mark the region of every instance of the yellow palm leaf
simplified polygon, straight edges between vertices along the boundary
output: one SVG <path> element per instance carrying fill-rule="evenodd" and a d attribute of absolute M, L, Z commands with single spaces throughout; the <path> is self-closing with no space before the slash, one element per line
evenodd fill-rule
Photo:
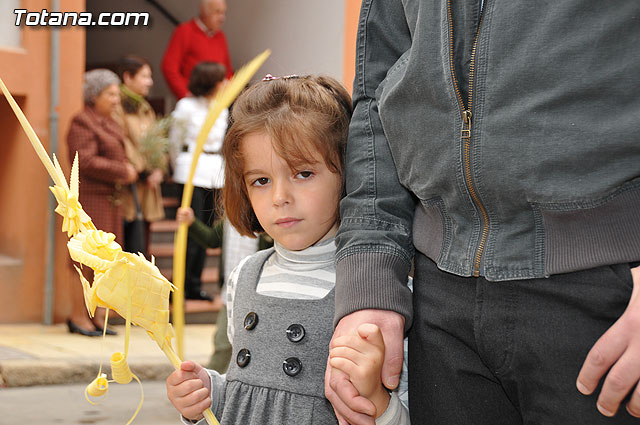
<path fill-rule="evenodd" d="M 196 147 L 194 152 L 189 175 L 184 187 L 181 207 L 190 207 L 193 193 L 193 179 L 198 159 L 203 150 L 203 146 L 212 127 L 222 111 L 230 106 L 270 54 L 270 50 L 267 49 L 238 71 L 225 87 L 217 94 L 211 104 L 207 115 L 196 140 Z M 176 343 L 178 355 L 182 358 L 184 354 L 183 336 L 184 322 L 184 290 L 186 247 L 188 232 L 188 227 L 186 223 L 181 223 L 176 232 L 174 240 L 173 282 L 177 289 L 174 294 L 173 301 L 173 322 L 176 334 Z"/>

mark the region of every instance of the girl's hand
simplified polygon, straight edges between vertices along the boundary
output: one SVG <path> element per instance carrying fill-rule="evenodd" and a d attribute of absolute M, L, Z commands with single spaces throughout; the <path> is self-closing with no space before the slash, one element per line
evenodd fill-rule
<path fill-rule="evenodd" d="M 330 365 L 346 374 L 361 396 L 370 400 L 376 407 L 376 419 L 387 409 L 390 397 L 387 391 L 381 383 L 381 374 L 385 351 L 384 341 L 380 328 L 374 324 L 366 323 L 357 327 L 357 332 L 336 338 L 330 351 Z"/>
<path fill-rule="evenodd" d="M 180 207 L 177 211 L 176 216 L 176 220 L 180 223 L 186 223 L 190 225 L 194 222 L 195 218 L 194 217 L 194 211 L 189 207 Z"/>
<path fill-rule="evenodd" d="M 211 383 L 209 375 L 204 368 L 196 363 L 189 361 L 183 361 L 179 370 L 177 370 L 170 374 L 166 381 L 167 393 L 168 399 L 185 418 L 192 420 L 198 420 L 203 418 L 203 412 L 211 406 L 212 401 L 210 396 L 211 388 Z"/>
<path fill-rule="evenodd" d="M 374 323 L 381 329 L 385 343 L 385 358 L 382 368 L 382 380 L 388 389 L 395 389 L 398 385 L 403 363 L 403 354 L 404 317 L 398 313 L 387 310 L 377 310 L 367 309 L 354 312 L 342 318 L 336 326 L 330 347 L 334 347 L 334 341 L 343 336 L 355 332 L 360 325 L 367 323 Z M 371 416 L 376 414 L 376 406 L 367 398 L 360 396 L 353 384 L 343 373 L 331 367 L 328 360 L 328 365 L 325 375 L 325 395 L 332 404 L 341 425 L 348 423 L 355 425 L 375 425 L 375 419 Z"/>

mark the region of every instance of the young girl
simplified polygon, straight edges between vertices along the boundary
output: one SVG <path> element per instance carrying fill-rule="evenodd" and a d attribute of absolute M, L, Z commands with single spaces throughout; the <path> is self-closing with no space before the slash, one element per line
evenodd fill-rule
<path fill-rule="evenodd" d="M 219 63 L 209 62 L 200 62 L 192 70 L 189 81 L 189 89 L 193 96 L 185 97 L 179 100 L 172 114 L 173 124 L 169 136 L 172 147 L 171 161 L 174 170 L 173 180 L 180 185 L 181 192 L 190 172 L 197 137 L 208 113 L 210 103 L 224 83 L 225 67 Z M 223 161 L 220 151 L 228 123 L 228 112 L 226 108 L 217 119 L 208 135 L 198 161 L 193 179 L 194 188 L 191 206 L 197 218 L 209 226 L 213 224 L 215 217 L 213 213 L 216 209 L 215 201 L 218 192 L 224 184 Z M 206 250 L 192 238 L 188 238 L 185 271 L 185 298 L 212 301 L 211 296 L 202 290 L 201 275 L 205 264 Z"/>
<path fill-rule="evenodd" d="M 252 255 L 239 264 L 228 280 L 228 334 L 233 346 L 232 362 L 225 377 L 191 362 L 184 362 L 180 370 L 172 373 L 167 380 L 168 398 L 187 420 L 200 419 L 205 408 L 210 407 L 222 424 L 337 424 L 332 406 L 324 396 L 324 375 L 333 328 L 335 270 L 335 236 L 339 223 L 339 203 L 342 193 L 343 154 L 351 111 L 350 97 L 341 85 L 331 78 L 308 76 L 275 78 L 267 75 L 264 80 L 245 91 L 236 101 L 232 113 L 232 124 L 223 146 L 225 165 L 224 207 L 226 215 L 240 233 L 251 236 L 264 231 L 274 239 L 275 247 Z M 371 364 L 345 350 L 338 351 L 336 365 L 350 376 L 356 387 L 368 391 L 370 386 L 362 384 L 362 369 Z M 379 365 L 385 348 L 375 329 L 364 329 L 359 337 L 378 348 L 365 351 Z M 378 402 L 372 399 L 379 414 L 403 412 L 396 397 Z M 341 347 L 359 350 L 358 341 L 343 340 Z M 377 390 L 382 389 L 378 371 Z M 402 423 L 393 417 L 388 423 Z"/>

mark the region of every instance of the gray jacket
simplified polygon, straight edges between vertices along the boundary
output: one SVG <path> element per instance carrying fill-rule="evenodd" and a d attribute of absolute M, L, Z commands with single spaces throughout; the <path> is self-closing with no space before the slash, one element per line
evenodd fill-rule
<path fill-rule="evenodd" d="M 337 259 L 336 320 L 358 309 L 375 308 L 401 312 L 411 324 L 411 297 L 405 283 L 415 249 L 437 262 L 441 269 L 462 276 L 483 276 L 493 281 L 541 277 L 603 265 L 640 260 L 640 47 L 640 1 L 560 0 L 546 3 L 511 0 L 487 0 L 481 13 L 478 0 L 364 0 L 359 24 L 353 117 L 345 159 L 347 196 L 342 202 Z"/>

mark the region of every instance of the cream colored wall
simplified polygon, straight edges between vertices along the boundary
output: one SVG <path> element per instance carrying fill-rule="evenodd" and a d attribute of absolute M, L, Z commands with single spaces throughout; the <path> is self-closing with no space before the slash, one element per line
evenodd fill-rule
<path fill-rule="evenodd" d="M 278 75 L 318 73 L 327 74 L 341 80 L 343 72 L 344 28 L 344 2 L 340 0 L 306 1 L 276 0 L 263 1 L 247 0 L 228 0 L 228 14 L 225 29 L 228 38 L 234 66 L 238 67 L 266 48 L 272 49 L 272 55 L 258 73 L 261 77 L 266 73 Z"/>
<path fill-rule="evenodd" d="M 16 16 L 13 12 L 13 10 L 21 7 L 21 0 L 3 0 L 0 4 L 0 46 L 4 48 L 9 47 L 20 47 L 21 39 L 19 27 L 15 26 L 15 20 Z"/>

